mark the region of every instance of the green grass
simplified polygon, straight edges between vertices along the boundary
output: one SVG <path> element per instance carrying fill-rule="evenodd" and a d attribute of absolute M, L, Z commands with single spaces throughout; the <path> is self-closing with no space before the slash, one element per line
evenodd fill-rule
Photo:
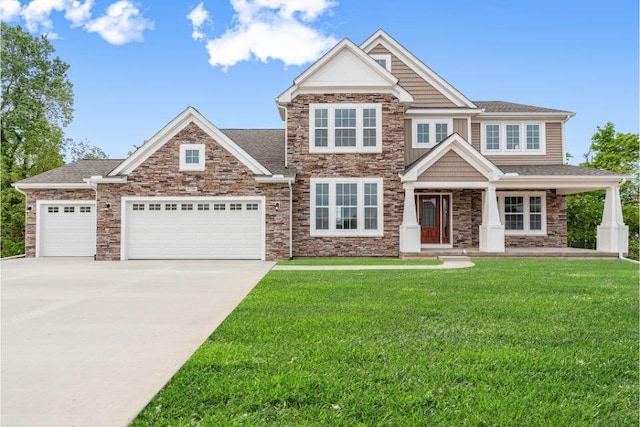
<path fill-rule="evenodd" d="M 478 260 L 475 268 L 459 270 L 327 271 L 271 271 L 135 419 L 132 426 L 309 426 L 316 425 L 347 426 L 623 426 L 638 425 L 639 380 L 638 265 L 614 260 Z"/>
<path fill-rule="evenodd" d="M 442 263 L 438 260 L 432 259 L 425 259 L 405 260 L 397 258 L 385 257 L 339 257 L 337 258 L 298 258 L 286 261 L 279 261 L 278 265 L 318 266 L 341 265 L 356 266 L 369 265 L 437 265 Z"/>

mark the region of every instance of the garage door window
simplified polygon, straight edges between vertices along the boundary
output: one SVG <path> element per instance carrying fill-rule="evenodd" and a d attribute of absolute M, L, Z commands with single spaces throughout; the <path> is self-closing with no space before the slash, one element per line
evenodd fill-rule
<path fill-rule="evenodd" d="M 173 211 L 177 210 L 177 204 L 165 204 L 165 210 L 168 211 Z"/>
<path fill-rule="evenodd" d="M 159 204 L 149 204 L 149 210 L 152 211 L 160 211 L 161 209 L 161 205 Z"/>
<path fill-rule="evenodd" d="M 51 213 L 57 213 L 59 212 L 59 208 L 57 207 L 48 207 L 48 212 Z"/>
<path fill-rule="evenodd" d="M 193 209 L 193 204 L 181 204 L 181 210 L 184 211 L 192 211 Z"/>
<path fill-rule="evenodd" d="M 81 206 L 80 209 L 80 213 L 90 213 L 91 211 L 91 207 L 89 206 Z"/>
<path fill-rule="evenodd" d="M 226 210 L 226 206 L 225 204 L 221 204 L 218 203 L 214 204 L 214 211 L 222 211 Z"/>
<path fill-rule="evenodd" d="M 64 212 L 67 213 L 73 213 L 75 212 L 75 208 L 74 207 L 66 206 L 64 208 Z"/>
<path fill-rule="evenodd" d="M 258 204 L 256 203 L 251 203 L 246 205 L 246 210 L 251 211 L 257 211 L 258 209 Z"/>
<path fill-rule="evenodd" d="M 242 210 L 242 204 L 238 203 L 231 203 L 230 206 L 230 210 Z"/>
<path fill-rule="evenodd" d="M 132 209 L 135 211 L 144 211 L 145 204 L 133 204 Z"/>
<path fill-rule="evenodd" d="M 209 211 L 210 209 L 210 205 L 208 204 L 198 204 L 197 206 L 197 210 L 200 211 Z"/>

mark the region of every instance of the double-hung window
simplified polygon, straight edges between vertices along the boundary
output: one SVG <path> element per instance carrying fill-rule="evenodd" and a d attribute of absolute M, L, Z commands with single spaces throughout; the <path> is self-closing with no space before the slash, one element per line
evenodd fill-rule
<path fill-rule="evenodd" d="M 344 104 L 310 104 L 310 125 L 309 138 L 310 142 L 309 151 L 313 153 L 334 153 L 349 152 L 378 153 L 382 151 L 381 124 L 381 104 L 362 104 L 346 103 Z"/>
<path fill-rule="evenodd" d="M 205 168 L 205 144 L 180 144 L 180 171 L 203 171 Z"/>
<path fill-rule="evenodd" d="M 413 127 L 413 139 L 412 144 L 413 148 L 431 148 L 451 134 L 453 129 L 453 121 L 450 119 L 412 119 Z"/>
<path fill-rule="evenodd" d="M 546 200 L 544 192 L 529 192 L 525 193 L 505 192 L 498 192 L 498 200 L 502 222 L 505 226 L 505 234 L 546 234 Z"/>
<path fill-rule="evenodd" d="M 311 178 L 311 236 L 383 236 L 382 185 L 382 178 Z"/>
<path fill-rule="evenodd" d="M 524 123 L 506 122 L 504 123 L 483 123 L 481 126 L 481 152 L 484 154 L 496 155 L 505 154 L 545 154 L 545 128 L 544 123 Z"/>

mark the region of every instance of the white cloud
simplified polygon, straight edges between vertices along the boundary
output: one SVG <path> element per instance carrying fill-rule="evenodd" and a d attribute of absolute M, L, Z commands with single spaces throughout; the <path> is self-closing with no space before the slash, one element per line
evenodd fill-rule
<path fill-rule="evenodd" d="M 206 22 L 210 21 L 210 16 L 208 11 L 204 9 L 202 1 L 198 6 L 191 11 L 186 17 L 192 22 L 193 30 L 192 36 L 196 41 L 205 39 L 205 34 L 201 31 L 202 27 Z"/>
<path fill-rule="evenodd" d="M 127 0 L 122 0 L 110 5 L 107 9 L 106 14 L 94 20 L 87 22 L 84 27 L 89 32 L 97 32 L 108 42 L 115 45 L 122 45 L 134 41 L 141 42 L 144 40 L 142 34 L 144 30 L 150 30 L 154 28 L 154 22 L 143 17 L 135 4 Z"/>
<path fill-rule="evenodd" d="M 10 22 L 17 19 L 19 17 L 21 9 L 21 3 L 17 0 L 0 0 L 0 20 L 6 22 Z"/>
<path fill-rule="evenodd" d="M 54 11 L 64 11 L 66 0 L 33 0 L 22 9 L 21 15 L 25 22 L 26 28 L 31 32 L 48 32 L 52 35 L 53 24 L 50 18 L 50 14 Z"/>
<path fill-rule="evenodd" d="M 91 17 L 91 9 L 94 4 L 94 0 L 87 0 L 83 3 L 79 1 L 74 1 L 68 2 L 66 9 L 65 18 L 70 21 L 73 27 L 77 27 L 82 25 L 88 21 Z"/>
<path fill-rule="evenodd" d="M 301 65 L 316 59 L 337 42 L 336 38 L 323 34 L 311 25 L 319 16 L 328 12 L 336 3 L 331 0 L 231 0 L 231 4 L 236 13 L 233 18 L 235 26 L 217 38 L 209 39 L 201 37 L 207 41 L 206 47 L 210 57 L 209 62 L 213 67 L 220 66 L 224 71 L 239 62 L 254 59 L 264 62 L 271 60 L 281 60 L 286 65 Z M 194 32 L 200 33 L 200 27 L 196 28 L 194 20 L 190 18 L 194 24 Z"/>

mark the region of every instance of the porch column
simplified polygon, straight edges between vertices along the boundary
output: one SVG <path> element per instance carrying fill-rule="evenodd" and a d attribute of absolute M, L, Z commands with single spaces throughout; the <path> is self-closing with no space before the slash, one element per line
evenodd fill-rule
<path fill-rule="evenodd" d="M 616 253 L 628 253 L 628 227 L 624 223 L 622 213 L 619 185 L 607 188 L 602 221 L 601 225 L 597 227 L 597 251 Z"/>
<path fill-rule="evenodd" d="M 403 220 L 400 229 L 400 252 L 408 253 L 409 252 L 420 252 L 420 227 L 417 221 L 417 217 L 413 184 L 402 184 L 405 191 L 404 199 Z"/>
<path fill-rule="evenodd" d="M 500 218 L 495 187 L 490 185 L 485 191 L 482 214 L 482 224 L 479 228 L 479 250 L 483 252 L 505 252 L 505 244 L 504 240 L 505 230 L 504 225 L 500 222 Z"/>

